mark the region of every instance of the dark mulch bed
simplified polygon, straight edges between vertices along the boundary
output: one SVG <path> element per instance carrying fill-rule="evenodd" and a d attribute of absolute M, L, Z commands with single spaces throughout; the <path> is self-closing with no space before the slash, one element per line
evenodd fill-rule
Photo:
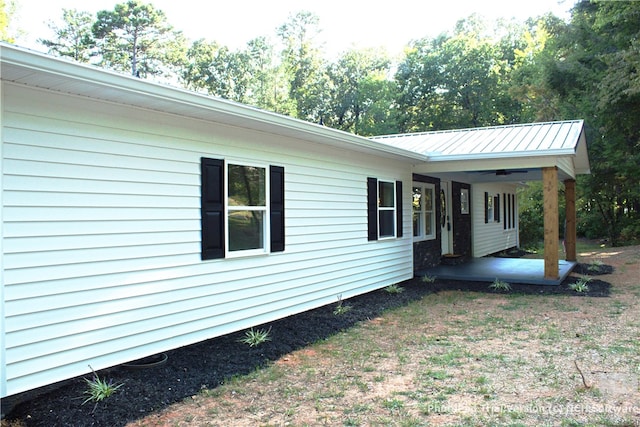
<path fill-rule="evenodd" d="M 5 411 L 14 406 L 6 419 L 20 422 L 27 426 L 121 426 L 196 394 L 203 388 L 214 388 L 233 376 L 246 374 L 297 349 L 326 338 L 359 322 L 376 317 L 388 309 L 405 305 L 430 293 L 448 290 L 492 292 L 488 283 L 443 281 L 426 284 L 417 278 L 399 284 L 405 289 L 402 293 L 394 294 L 379 290 L 347 300 L 342 303 L 351 306 L 351 310 L 341 315 L 334 315 L 335 303 L 258 327 L 271 330 L 271 340 L 252 348 L 240 341 L 244 336 L 243 331 L 167 352 L 167 362 L 148 369 L 133 369 L 122 366 L 99 372 L 101 378 L 124 384 L 114 395 L 96 405 L 91 402 L 84 404 L 86 384 L 83 378 L 77 378 L 56 386 L 18 397 L 21 403 L 14 399 L 3 401 Z M 602 297 L 609 295 L 610 284 L 601 280 L 590 280 L 588 293 L 579 294 L 568 287 L 576 278 L 570 277 L 560 286 L 512 285 L 511 293 L 540 294 L 560 294 Z M 594 275 L 586 265 L 579 270 Z"/>
<path fill-rule="evenodd" d="M 576 274 L 593 276 L 596 275 L 600 275 L 611 274 L 614 270 L 613 266 L 602 264 L 588 264 L 580 263 L 574 268 L 573 272 Z"/>

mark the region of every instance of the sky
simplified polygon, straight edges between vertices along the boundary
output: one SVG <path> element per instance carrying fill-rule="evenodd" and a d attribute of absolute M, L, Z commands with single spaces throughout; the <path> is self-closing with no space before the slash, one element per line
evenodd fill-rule
<path fill-rule="evenodd" d="M 351 48 L 385 48 L 390 55 L 400 54 L 409 41 L 427 37 L 434 37 L 442 32 L 453 29 L 457 21 L 475 13 L 490 19 L 513 18 L 520 21 L 549 12 L 564 18 L 568 17 L 568 11 L 576 0 L 397 0 L 376 2 L 372 0 L 154 0 L 148 0 L 155 8 L 164 11 L 168 21 L 175 29 L 180 30 L 191 40 L 202 38 L 222 44 L 234 49 L 244 47 L 247 41 L 260 36 L 276 37 L 276 28 L 286 22 L 289 16 L 303 10 L 312 12 L 319 17 L 320 37 L 327 55 L 336 55 Z M 12 27 L 16 26 L 26 34 L 16 39 L 16 44 L 38 50 L 44 51 L 44 47 L 36 42 L 38 38 L 52 38 L 52 33 L 47 24 L 50 20 L 61 24 L 62 8 L 73 9 L 95 13 L 100 10 L 113 10 L 115 4 L 126 0 L 16 0 L 19 8 Z"/>

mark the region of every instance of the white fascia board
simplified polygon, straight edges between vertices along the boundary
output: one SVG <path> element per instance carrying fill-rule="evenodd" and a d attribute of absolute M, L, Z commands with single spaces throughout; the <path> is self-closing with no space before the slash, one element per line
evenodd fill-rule
<path fill-rule="evenodd" d="M 496 153 L 478 153 L 458 155 L 441 155 L 434 153 L 430 153 L 429 160 L 434 163 L 441 162 L 464 161 L 474 161 L 493 160 L 510 159 L 514 160 L 532 158 L 542 158 L 562 156 L 575 156 L 576 152 L 572 149 L 558 149 L 556 150 L 518 152 Z"/>
<path fill-rule="evenodd" d="M 532 156 L 515 158 L 511 157 L 496 158 L 495 156 L 490 156 L 480 159 L 474 157 L 461 159 L 459 157 L 452 160 L 446 160 L 435 159 L 417 168 L 424 173 L 430 172 L 434 173 L 463 172 L 502 169 L 508 169 L 553 167 L 558 165 L 557 156 Z"/>
<path fill-rule="evenodd" d="M 575 169 L 577 174 L 589 174 L 591 173 L 586 140 L 584 129 L 583 129 L 580 135 L 578 143 L 576 149 Z"/>
<path fill-rule="evenodd" d="M 117 103 L 208 121 L 213 121 L 244 128 L 306 140 L 318 144 L 323 144 L 413 163 L 427 161 L 429 156 L 408 150 L 391 146 L 349 133 L 238 103 L 148 81 L 85 64 L 78 63 L 21 48 L 5 43 L 0 43 L 0 56 L 2 64 L 2 79 L 36 87 Z"/>

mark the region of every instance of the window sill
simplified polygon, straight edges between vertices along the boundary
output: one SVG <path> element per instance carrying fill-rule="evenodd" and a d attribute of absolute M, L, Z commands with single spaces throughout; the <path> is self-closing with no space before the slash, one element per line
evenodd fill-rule
<path fill-rule="evenodd" d="M 243 258 L 261 256 L 265 256 L 270 254 L 270 252 L 265 250 L 244 250 L 242 251 L 231 251 L 226 253 L 226 259 L 230 259 Z"/>

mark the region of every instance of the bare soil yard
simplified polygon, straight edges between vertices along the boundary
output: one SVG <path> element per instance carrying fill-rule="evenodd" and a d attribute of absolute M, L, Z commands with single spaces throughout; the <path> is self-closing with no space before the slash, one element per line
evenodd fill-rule
<path fill-rule="evenodd" d="M 271 341 L 252 348 L 238 342 L 243 334 L 235 334 L 169 353 L 168 363 L 152 370 L 132 371 L 119 368 L 99 374 L 125 386 L 103 402 L 81 405 L 85 383 L 79 379 L 39 398 L 19 404 L 2 426 L 43 425 L 214 426 L 336 426 L 483 426 L 487 425 L 620 426 L 640 426 L 640 309 L 640 246 L 595 249 L 578 255 L 586 274 L 589 266 L 605 264 L 614 270 L 587 283 L 593 295 L 610 294 L 606 297 L 585 297 L 565 286 L 555 295 L 531 286 L 527 294 L 519 286 L 509 293 L 487 292 L 487 283 L 467 291 L 467 284 L 406 282 L 403 293 L 392 294 L 380 290 L 342 303 L 352 309 L 342 314 L 334 314 L 336 304 L 266 326 L 271 328 Z"/>

